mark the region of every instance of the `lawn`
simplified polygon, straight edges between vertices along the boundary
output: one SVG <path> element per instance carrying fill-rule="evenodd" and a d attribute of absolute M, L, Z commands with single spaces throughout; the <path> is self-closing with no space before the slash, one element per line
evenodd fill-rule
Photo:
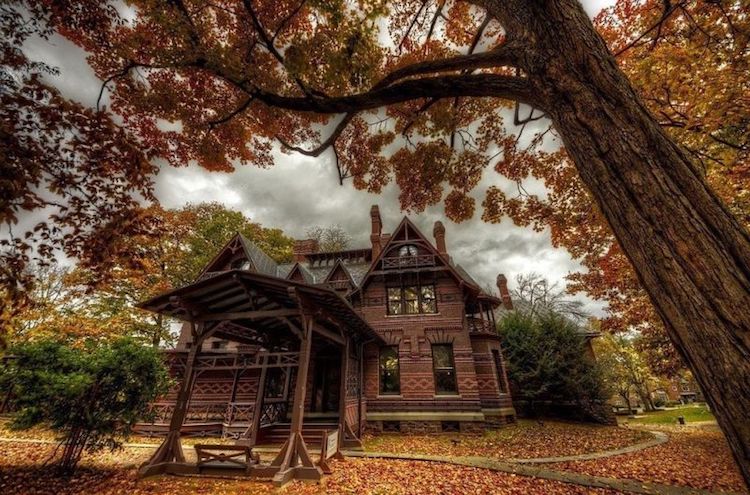
<path fill-rule="evenodd" d="M 679 415 L 685 418 L 686 423 L 713 421 L 715 420 L 714 416 L 705 404 L 693 404 L 671 409 L 647 413 L 643 416 L 639 416 L 633 419 L 628 419 L 628 423 L 651 424 L 677 424 Z"/>

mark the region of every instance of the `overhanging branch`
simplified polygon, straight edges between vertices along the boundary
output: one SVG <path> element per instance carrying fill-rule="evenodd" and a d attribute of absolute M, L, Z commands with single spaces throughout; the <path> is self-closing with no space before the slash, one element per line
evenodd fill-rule
<path fill-rule="evenodd" d="M 311 112 L 325 114 L 354 112 L 371 109 L 421 98 L 480 97 L 495 97 L 517 101 L 538 107 L 539 103 L 527 81 L 521 77 L 491 74 L 474 74 L 472 75 L 451 75 L 407 80 L 381 89 L 376 89 L 363 93 L 339 97 L 329 97 L 309 96 L 303 97 L 283 96 L 257 88 L 248 90 L 256 99 L 272 107 L 302 112 Z"/>

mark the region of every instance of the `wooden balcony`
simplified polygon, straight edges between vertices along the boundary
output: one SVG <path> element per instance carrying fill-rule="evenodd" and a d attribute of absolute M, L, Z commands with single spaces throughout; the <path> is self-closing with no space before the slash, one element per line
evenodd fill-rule
<path fill-rule="evenodd" d="M 470 332 L 481 333 L 496 334 L 496 331 L 493 327 L 491 322 L 475 317 L 471 316 L 467 316 L 467 320 Z"/>
<path fill-rule="evenodd" d="M 431 254 L 421 254 L 423 255 L 409 256 L 388 257 L 382 258 L 381 265 L 382 269 L 385 270 L 422 267 L 435 266 L 435 256 Z"/>
<path fill-rule="evenodd" d="M 352 287 L 351 286 L 350 282 L 347 280 L 332 280 L 328 282 L 327 283 L 328 287 L 334 290 L 348 290 Z"/>

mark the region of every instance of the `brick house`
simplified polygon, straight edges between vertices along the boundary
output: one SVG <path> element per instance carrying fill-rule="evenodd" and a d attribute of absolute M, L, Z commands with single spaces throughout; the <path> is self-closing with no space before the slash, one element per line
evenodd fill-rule
<path fill-rule="evenodd" d="M 139 425 L 141 432 L 159 435 L 170 431 L 170 419 L 178 409 L 180 393 L 188 393 L 181 435 L 220 435 L 247 440 L 252 444 L 282 442 L 292 427 L 286 414 L 294 409 L 296 390 L 303 384 L 304 413 L 300 434 L 310 439 L 337 424 L 345 433 L 341 444 L 356 445 L 363 431 L 439 432 L 446 431 L 474 432 L 515 421 L 515 411 L 509 393 L 500 340 L 495 330 L 494 312 L 500 306 L 513 307 L 504 276 L 498 275 L 498 295 L 488 294 L 447 253 L 444 226 L 436 221 L 431 241 L 405 216 L 390 234 L 384 233 L 379 208 L 370 209 L 370 246 L 335 252 L 321 252 L 315 240 L 295 241 L 293 263 L 278 264 L 239 233 L 211 260 L 195 283 L 142 303 L 140 307 L 185 321 L 176 348 L 167 352 L 174 376 L 181 378 L 193 369 L 187 392 L 178 387 L 155 406 L 157 414 L 154 423 Z M 296 358 L 303 319 L 293 318 L 292 305 L 300 302 L 300 313 L 310 316 L 311 338 L 309 363 Z M 191 353 L 197 324 L 228 318 L 214 327 L 210 335 Z M 248 310 L 258 301 L 268 301 L 254 317 Z"/>

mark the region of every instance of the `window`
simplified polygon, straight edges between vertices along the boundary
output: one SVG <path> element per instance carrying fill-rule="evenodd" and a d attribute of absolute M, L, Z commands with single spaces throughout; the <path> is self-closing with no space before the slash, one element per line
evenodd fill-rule
<path fill-rule="evenodd" d="M 286 371 L 282 368 L 275 367 L 273 368 L 268 368 L 265 389 L 265 398 L 283 398 L 286 379 Z"/>
<path fill-rule="evenodd" d="M 502 363 L 502 359 L 501 355 L 499 351 L 493 348 L 492 353 L 493 359 L 495 366 L 497 377 L 499 389 L 501 393 L 506 393 L 508 392 L 505 379 L 503 373 Z"/>
<path fill-rule="evenodd" d="M 451 344 L 433 344 L 432 349 L 433 365 L 435 384 L 435 388 L 436 394 L 457 394 L 457 385 L 455 367 L 453 353 L 453 348 Z"/>
<path fill-rule="evenodd" d="M 380 394 L 386 395 L 391 394 L 395 395 L 400 394 L 400 380 L 398 346 L 387 346 L 380 349 L 379 365 L 380 383 L 379 390 Z"/>
<path fill-rule="evenodd" d="M 389 287 L 387 290 L 388 302 L 387 311 L 389 315 L 417 314 L 424 313 L 436 313 L 437 309 L 435 293 L 435 286 L 431 284 L 429 285 L 416 285 L 400 287 Z"/>
<path fill-rule="evenodd" d="M 228 344 L 228 342 L 224 340 L 216 340 L 211 343 L 211 349 L 216 350 L 226 349 Z"/>
<path fill-rule="evenodd" d="M 422 313 L 437 313 L 435 293 L 435 289 L 434 285 L 427 285 L 420 287 L 421 291 L 421 304 L 420 308 Z"/>
<path fill-rule="evenodd" d="M 416 256 L 417 256 L 418 252 L 418 250 L 416 246 L 412 245 L 403 245 L 399 250 L 399 257 Z"/>

